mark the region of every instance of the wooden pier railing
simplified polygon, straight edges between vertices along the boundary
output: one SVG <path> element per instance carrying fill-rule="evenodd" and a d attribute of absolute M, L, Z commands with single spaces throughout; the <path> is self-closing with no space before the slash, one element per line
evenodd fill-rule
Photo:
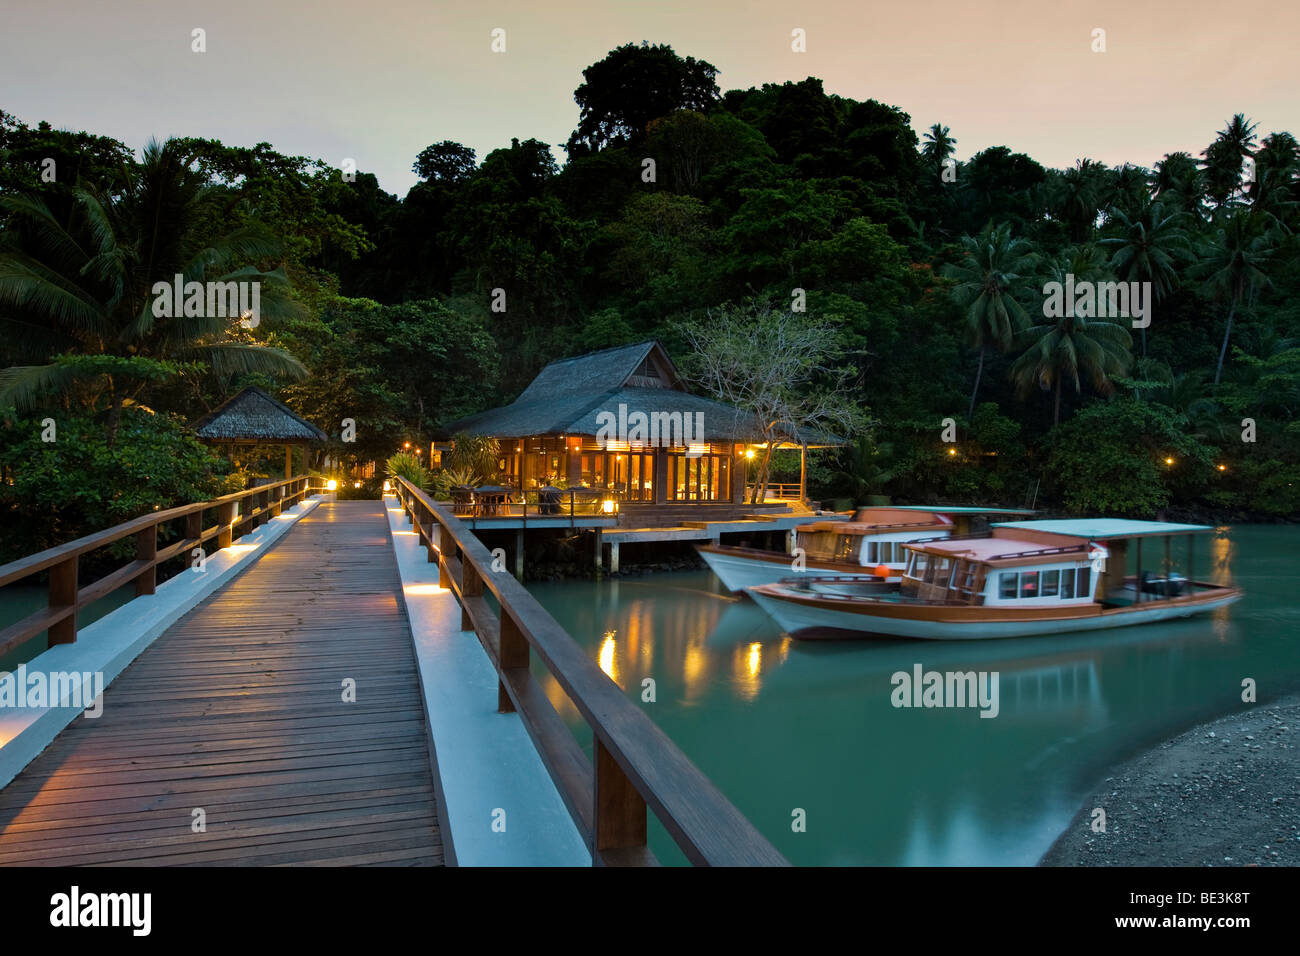
<path fill-rule="evenodd" d="M 234 539 L 300 501 L 307 494 L 308 478 L 304 476 L 274 482 L 206 501 L 153 512 L 0 567 L 0 588 L 49 570 L 47 607 L 0 631 L 0 656 L 47 631 L 49 646 L 76 641 L 78 610 L 133 582 L 136 596 L 155 594 L 158 566 L 217 538 L 218 549 L 230 546 Z M 83 586 L 79 579 L 80 557 L 128 538 L 134 538 L 134 560 Z M 179 538 L 160 549 L 158 528 L 166 522 L 184 520 L 184 526 Z M 215 512 L 215 524 L 205 525 L 205 512 Z"/>
<path fill-rule="evenodd" d="M 787 861 L 624 693 L 511 574 L 492 572 L 493 556 L 455 515 L 402 478 L 394 479 L 397 496 L 427 551 L 428 560 L 439 564 L 440 586 L 452 590 L 462 609 L 462 629 L 475 631 L 499 674 L 498 710 L 518 713 L 597 865 L 653 865 L 657 862 L 647 846 L 647 810 L 653 812 L 692 864 L 733 866 L 788 865 Z M 535 652 L 594 733 L 594 760 L 590 760 L 530 671 L 530 657 Z M 497 599 L 499 616 L 485 596 L 484 588 Z"/>
<path fill-rule="evenodd" d="M 787 500 L 798 501 L 802 497 L 800 483 L 775 483 L 769 482 L 766 486 L 764 500 Z M 754 484 L 746 484 L 745 499 L 747 502 L 752 498 L 755 488 Z"/>

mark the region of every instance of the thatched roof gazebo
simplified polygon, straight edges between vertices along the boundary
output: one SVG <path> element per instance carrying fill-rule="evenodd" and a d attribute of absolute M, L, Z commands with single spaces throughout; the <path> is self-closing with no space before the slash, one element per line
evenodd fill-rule
<path fill-rule="evenodd" d="M 327 441 L 328 437 L 323 431 L 259 388 L 248 387 L 213 411 L 196 422 L 194 426 L 197 436 L 203 441 L 215 444 L 285 444 L 285 478 L 292 477 L 292 448 L 296 445 L 304 446 Z"/>

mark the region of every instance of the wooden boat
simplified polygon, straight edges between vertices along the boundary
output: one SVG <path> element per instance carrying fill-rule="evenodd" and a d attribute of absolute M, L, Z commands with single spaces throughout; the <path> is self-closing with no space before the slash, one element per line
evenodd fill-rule
<path fill-rule="evenodd" d="M 1192 535 L 1212 531 L 1210 527 L 1114 519 L 1086 519 L 997 523 L 988 535 L 953 537 L 904 545 L 908 561 L 897 593 L 872 593 L 866 580 L 855 591 L 855 582 L 824 577 L 792 578 L 751 588 L 749 594 L 792 636 L 806 638 L 879 636 L 936 640 L 988 639 L 1096 630 L 1180 618 L 1230 605 L 1242 596 L 1238 588 L 1197 581 L 1192 574 Z M 1163 538 L 1165 575 L 1154 579 L 1142 563 L 1142 542 L 1149 537 Z M 1185 577 L 1172 573 L 1171 539 L 1186 535 L 1189 549 Z M 1135 542 L 1137 575 L 1126 576 L 1127 555 Z"/>
<path fill-rule="evenodd" d="M 894 585 L 899 585 L 906 558 L 903 546 L 908 542 L 946 537 L 965 530 L 974 516 L 1032 514 L 1023 510 L 964 507 L 929 508 L 892 506 L 859 508 L 850 520 L 823 520 L 795 527 L 795 547 L 803 552 L 796 563 L 796 554 L 752 548 L 715 544 L 697 546 L 698 553 L 728 590 L 740 593 L 760 584 L 775 583 L 795 572 L 824 577 L 858 577 L 865 573 L 885 578 Z"/>

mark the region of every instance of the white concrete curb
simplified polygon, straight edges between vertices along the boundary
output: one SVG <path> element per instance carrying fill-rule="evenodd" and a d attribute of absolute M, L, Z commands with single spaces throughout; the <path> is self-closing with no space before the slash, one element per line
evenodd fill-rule
<path fill-rule="evenodd" d="M 50 648 L 26 664 L 26 673 L 78 675 L 66 686 L 58 707 L 0 707 L 0 788 L 6 785 L 60 733 L 83 712 L 76 704 L 82 682 L 80 675 L 102 674 L 103 686 L 109 688 L 112 680 L 171 625 L 253 563 L 298 520 L 317 506 L 318 499 L 307 499 L 237 540 L 233 546 L 207 556 L 202 573 L 186 571 L 158 585 L 155 594 L 136 598 L 79 631 L 75 642 Z M 104 691 L 104 706 L 112 707 L 111 689 Z"/>
<path fill-rule="evenodd" d="M 460 628 L 460 608 L 452 593 L 439 587 L 438 565 L 427 561 L 426 552 L 407 522 L 395 495 L 384 499 L 412 634 L 430 734 L 444 845 L 450 863 L 465 866 L 591 866 L 591 856 L 517 713 L 497 713 L 497 673 L 475 634 Z M 504 818 L 505 830 L 499 833 L 492 824 Z"/>

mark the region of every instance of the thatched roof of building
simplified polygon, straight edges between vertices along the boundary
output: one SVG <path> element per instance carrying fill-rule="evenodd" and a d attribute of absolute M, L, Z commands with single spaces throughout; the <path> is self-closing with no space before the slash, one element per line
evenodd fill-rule
<path fill-rule="evenodd" d="M 194 424 L 194 428 L 199 438 L 210 441 L 291 443 L 324 442 L 328 437 L 323 431 L 259 388 L 248 387 Z"/>
<path fill-rule="evenodd" d="M 655 340 L 555 361 L 546 366 L 511 405 L 482 412 L 445 425 L 447 431 L 501 438 L 520 438 L 544 435 L 597 436 L 600 431 L 598 416 L 605 411 L 617 416 L 623 405 L 627 414 L 703 415 L 704 434 L 692 434 L 692 441 L 717 443 L 762 441 L 761 428 L 754 414 L 690 393 L 663 347 Z M 817 444 L 837 442 L 832 437 L 808 434 L 803 436 Z"/>

